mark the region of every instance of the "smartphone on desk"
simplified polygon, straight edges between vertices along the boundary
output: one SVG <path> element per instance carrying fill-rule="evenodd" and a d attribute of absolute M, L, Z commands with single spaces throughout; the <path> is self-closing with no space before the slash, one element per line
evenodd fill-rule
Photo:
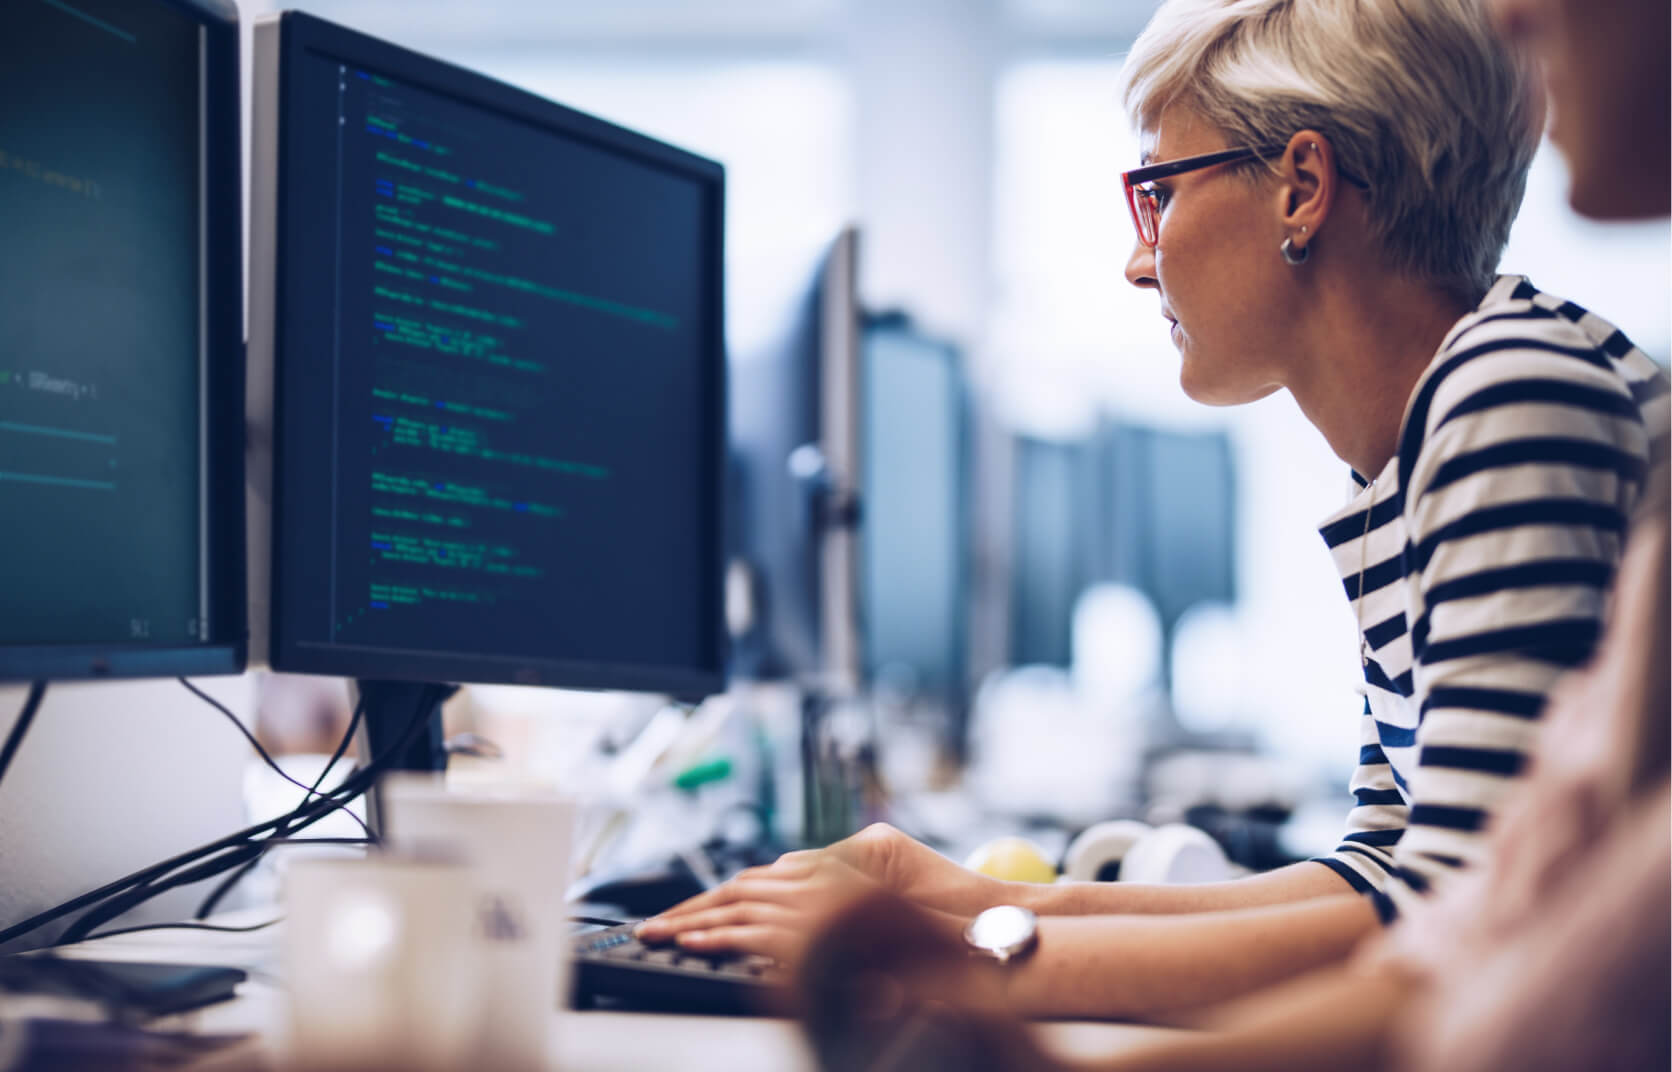
<path fill-rule="evenodd" d="M 41 955 L 18 955 L 0 958 L 0 991 L 17 994 L 47 995 L 93 1002 L 115 1015 L 144 1019 L 185 1011 L 234 997 L 235 987 L 248 977 L 242 969 L 218 966 L 89 960 Z"/>

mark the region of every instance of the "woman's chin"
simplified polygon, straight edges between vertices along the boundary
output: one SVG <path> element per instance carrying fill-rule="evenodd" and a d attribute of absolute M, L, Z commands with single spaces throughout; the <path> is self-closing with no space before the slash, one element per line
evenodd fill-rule
<path fill-rule="evenodd" d="M 1200 369 L 1194 369 L 1188 359 L 1181 368 L 1180 385 L 1185 395 L 1193 401 L 1207 406 L 1220 407 L 1238 406 L 1265 398 L 1279 389 L 1279 385 L 1273 384 L 1253 385 L 1227 382 L 1200 375 Z"/>

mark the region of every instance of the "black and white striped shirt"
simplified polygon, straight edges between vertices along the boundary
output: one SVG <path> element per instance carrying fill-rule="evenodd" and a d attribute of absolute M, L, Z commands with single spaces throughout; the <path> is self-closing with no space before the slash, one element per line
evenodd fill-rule
<path fill-rule="evenodd" d="M 1481 857 L 1484 829 L 1529 757 L 1546 696 L 1558 674 L 1587 660 L 1599 636 L 1605 595 L 1619 557 L 1628 519 L 1642 489 L 1652 442 L 1668 434 L 1666 375 L 1613 326 L 1573 304 L 1540 292 L 1522 277 L 1501 276 L 1478 306 L 1451 329 L 1408 401 L 1396 454 L 1370 485 L 1354 473 L 1358 492 L 1321 527 L 1361 626 L 1366 698 L 1347 834 L 1324 863 L 1373 901 L 1385 922 L 1397 914 L 1400 904 Z"/>

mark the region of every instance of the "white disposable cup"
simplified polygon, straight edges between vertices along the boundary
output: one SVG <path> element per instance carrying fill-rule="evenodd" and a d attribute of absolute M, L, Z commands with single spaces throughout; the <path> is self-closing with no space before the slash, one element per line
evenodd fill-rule
<path fill-rule="evenodd" d="M 549 1067 L 551 1032 L 567 996 L 568 978 L 565 891 L 569 881 L 575 807 L 571 799 L 550 791 L 515 787 L 448 791 L 438 778 L 418 776 L 391 776 L 381 787 L 386 843 L 392 851 L 409 854 L 442 854 L 465 862 L 473 875 L 474 953 L 479 967 L 480 1021 L 475 1066 L 506 1072 L 535 1072 Z"/>
<path fill-rule="evenodd" d="M 471 1055 L 478 1018 L 472 875 L 459 863 L 373 857 L 368 859 L 316 858 L 292 860 L 284 878 L 283 966 L 289 1013 L 280 1047 L 281 1065 L 290 1069 L 376 1070 L 401 1068 L 432 1072 L 461 1067 Z"/>

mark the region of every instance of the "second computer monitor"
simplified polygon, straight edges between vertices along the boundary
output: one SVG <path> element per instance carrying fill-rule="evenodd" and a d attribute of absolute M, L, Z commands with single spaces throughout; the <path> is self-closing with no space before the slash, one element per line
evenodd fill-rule
<path fill-rule="evenodd" d="M 734 650 L 737 673 L 753 679 L 788 680 L 839 691 L 856 687 L 862 670 L 858 620 L 858 531 L 863 516 L 862 389 L 856 285 L 857 231 L 849 227 L 820 252 L 800 278 L 801 286 L 778 326 L 759 344 L 732 354 L 731 434 L 736 459 L 733 503 L 733 555 L 738 575 L 747 578 L 749 613 L 740 620 Z"/>
<path fill-rule="evenodd" d="M 721 314 L 723 171 L 717 164 L 485 78 L 304 15 L 288 14 L 257 27 L 252 374 L 272 387 L 271 664 L 278 669 L 379 679 L 497 682 L 636 689 L 698 698 L 723 686 L 725 643 L 721 606 L 725 385 Z"/>
<path fill-rule="evenodd" d="M 944 704 L 955 714 L 961 712 L 966 684 L 971 570 L 971 481 L 970 404 L 959 350 L 918 330 L 903 314 L 872 319 L 864 333 L 864 396 L 865 488 L 861 592 L 865 677 Z"/>

